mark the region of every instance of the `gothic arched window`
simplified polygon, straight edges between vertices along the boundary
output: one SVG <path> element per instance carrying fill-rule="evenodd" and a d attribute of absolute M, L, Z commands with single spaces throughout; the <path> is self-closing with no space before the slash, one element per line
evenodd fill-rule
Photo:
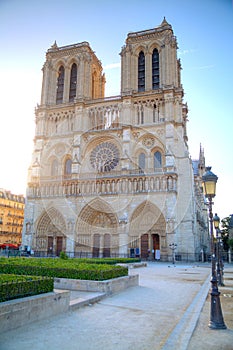
<path fill-rule="evenodd" d="M 106 172 L 110 171 L 116 167 L 118 165 L 120 156 L 118 148 L 112 143 L 110 142 L 103 142 L 95 147 L 92 151 L 90 157 L 90 161 L 93 168 L 100 172 Z"/>
<path fill-rule="evenodd" d="M 70 81 L 69 99 L 70 102 L 74 101 L 74 99 L 76 96 L 77 79 L 77 66 L 74 62 L 71 68 Z"/>
<path fill-rule="evenodd" d="M 52 162 L 51 167 L 51 176 L 57 176 L 58 174 L 58 162 L 55 158 Z"/>
<path fill-rule="evenodd" d="M 162 166 L 162 156 L 160 152 L 158 151 L 157 150 L 154 154 L 154 169 L 161 168 Z"/>
<path fill-rule="evenodd" d="M 139 53 L 138 60 L 138 91 L 145 91 L 145 56 L 143 52 L 142 51 Z"/>
<path fill-rule="evenodd" d="M 144 153 L 140 153 L 139 156 L 139 167 L 140 171 L 143 171 L 145 168 L 145 154 Z"/>
<path fill-rule="evenodd" d="M 70 175 L 72 171 L 72 161 L 70 158 L 66 160 L 65 163 L 64 171 L 64 175 Z"/>
<path fill-rule="evenodd" d="M 57 85 L 56 100 L 56 104 L 59 104 L 63 102 L 64 83 L 64 67 L 62 66 L 61 65 L 58 71 Z"/>
<path fill-rule="evenodd" d="M 159 88 L 159 54 L 157 49 L 154 49 L 152 55 L 152 89 L 154 90 Z"/>

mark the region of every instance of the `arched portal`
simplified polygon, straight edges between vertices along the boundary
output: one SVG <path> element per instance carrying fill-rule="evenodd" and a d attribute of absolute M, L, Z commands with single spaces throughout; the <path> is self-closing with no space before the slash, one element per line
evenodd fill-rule
<path fill-rule="evenodd" d="M 163 215 L 157 206 L 148 201 L 143 201 L 134 211 L 131 217 L 130 223 L 129 246 L 130 249 L 133 248 L 140 252 L 141 258 L 145 259 L 150 258 L 154 259 L 163 254 L 163 249 L 166 249 L 166 224 L 165 219 Z M 161 242 L 163 242 L 163 247 L 161 243 Z"/>
<path fill-rule="evenodd" d="M 78 218 L 76 229 L 76 235 L 75 252 L 83 256 L 104 257 L 109 257 L 113 254 L 117 254 L 119 250 L 119 238 L 117 232 L 117 218 L 109 204 L 100 199 L 96 199 L 87 204 L 82 210 Z"/>
<path fill-rule="evenodd" d="M 33 245 L 34 250 L 39 252 L 43 252 L 46 254 L 59 256 L 60 252 L 66 250 L 66 234 L 65 236 L 66 228 L 65 221 L 62 215 L 59 211 L 54 208 L 50 208 L 49 210 L 43 212 L 36 226 L 36 234 L 35 241 Z"/>

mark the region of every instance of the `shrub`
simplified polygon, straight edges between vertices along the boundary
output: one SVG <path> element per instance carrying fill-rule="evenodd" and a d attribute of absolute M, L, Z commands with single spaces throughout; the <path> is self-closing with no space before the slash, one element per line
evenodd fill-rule
<path fill-rule="evenodd" d="M 61 251 L 59 257 L 62 259 L 67 260 L 68 259 L 68 255 L 63 251 Z"/>
<path fill-rule="evenodd" d="M 61 278 L 79 279 L 94 280 L 104 280 L 128 275 L 128 268 L 126 267 L 109 265 L 107 264 L 93 264 L 81 262 L 77 259 L 70 259 L 66 260 L 62 259 L 42 258 L 14 258 L 0 259 L 1 272 L 7 274 L 28 275 L 45 276 Z"/>
<path fill-rule="evenodd" d="M 52 292 L 54 287 L 54 283 L 53 278 L 37 276 L 27 276 L 19 275 L 21 276 L 11 274 L 7 275 L 3 274 L 0 274 L 0 303 L 5 301 L 24 297 L 29 296 L 45 293 Z"/>

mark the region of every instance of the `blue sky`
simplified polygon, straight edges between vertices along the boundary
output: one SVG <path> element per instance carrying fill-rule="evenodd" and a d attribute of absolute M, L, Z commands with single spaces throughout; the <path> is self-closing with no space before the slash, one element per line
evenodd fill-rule
<path fill-rule="evenodd" d="M 0 125 L 1 129 L 0 146 L 1 165 L 0 178 L 0 186 L 13 192 L 26 194 L 27 169 L 30 164 L 35 126 L 34 108 L 40 100 L 42 74 L 41 69 L 45 60 L 45 53 L 56 40 L 59 46 L 88 41 L 103 65 L 107 80 L 106 96 L 118 95 L 120 91 L 120 52 L 128 32 L 154 28 L 160 24 L 165 16 L 167 21 L 171 24 L 179 46 L 178 56 L 181 60 L 182 68 L 181 77 L 184 90 L 184 102 L 188 102 L 189 112 L 188 134 L 190 155 L 193 159 L 198 158 L 200 142 L 205 151 L 206 165 L 212 165 L 212 171 L 219 177 L 214 209 L 221 218 L 233 213 L 232 201 L 233 197 L 233 86 L 232 82 L 233 72 L 233 8 L 231 0 L 140 0 L 113 1 L 99 0 L 68 0 L 64 1 L 46 0 L 0 0 L 0 41 L 1 45 L 0 66 L 1 83 L 0 88 L 1 104 Z"/>

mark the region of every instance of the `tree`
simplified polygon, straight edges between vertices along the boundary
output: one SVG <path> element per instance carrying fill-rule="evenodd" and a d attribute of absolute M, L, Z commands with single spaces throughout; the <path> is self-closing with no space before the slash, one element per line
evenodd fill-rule
<path fill-rule="evenodd" d="M 228 251 L 229 247 L 233 248 L 233 214 L 230 215 L 221 220 L 222 229 L 221 230 L 221 235 L 223 243 L 224 250 L 227 251 Z"/>

